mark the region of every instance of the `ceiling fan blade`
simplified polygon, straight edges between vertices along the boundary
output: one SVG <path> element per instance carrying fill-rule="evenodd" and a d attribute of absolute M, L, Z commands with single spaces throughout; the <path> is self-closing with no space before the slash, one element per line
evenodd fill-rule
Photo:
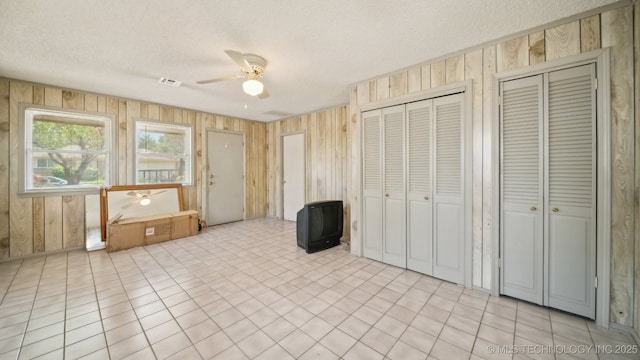
<path fill-rule="evenodd" d="M 162 193 L 166 192 L 166 190 L 162 190 L 160 191 L 159 191 L 152 193 L 149 194 L 148 197 L 154 196 Z"/>
<path fill-rule="evenodd" d="M 139 201 L 139 199 L 137 199 L 121 207 L 123 209 L 125 209 L 129 208 L 134 205 L 138 203 Z"/>
<path fill-rule="evenodd" d="M 231 50 L 225 50 L 225 52 L 235 63 L 239 65 L 243 72 L 253 72 L 252 68 L 248 62 L 244 57 L 243 54 L 237 51 Z"/>
<path fill-rule="evenodd" d="M 264 99 L 269 97 L 270 95 L 267 90 L 266 87 L 264 87 L 262 93 L 256 96 L 260 99 Z"/>
<path fill-rule="evenodd" d="M 140 195 L 140 194 L 134 191 L 128 191 L 126 195 L 135 197 L 139 197 Z"/>
<path fill-rule="evenodd" d="M 239 79 L 245 77 L 241 75 L 234 75 L 236 76 L 231 76 L 216 78 L 207 80 L 197 81 L 198 84 L 207 84 L 217 82 L 230 80 L 234 80 Z"/>

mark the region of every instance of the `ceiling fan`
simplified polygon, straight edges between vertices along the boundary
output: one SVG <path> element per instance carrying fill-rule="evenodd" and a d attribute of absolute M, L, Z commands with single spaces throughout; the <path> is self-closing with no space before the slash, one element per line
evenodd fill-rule
<path fill-rule="evenodd" d="M 154 192 L 148 190 L 144 191 L 129 191 L 126 195 L 134 197 L 136 199 L 122 206 L 122 209 L 126 209 L 138 203 L 143 206 L 148 206 L 151 202 L 151 197 L 167 191 L 163 190 Z"/>
<path fill-rule="evenodd" d="M 246 79 L 243 83 L 243 89 L 246 94 L 253 96 L 258 96 L 258 98 L 263 99 L 269 97 L 269 94 L 260 79 L 262 79 L 267 63 L 265 59 L 257 55 L 251 54 L 243 54 L 237 51 L 231 50 L 225 50 L 225 52 L 236 64 L 240 66 L 241 75 L 230 76 L 211 79 L 207 80 L 197 81 L 198 84 L 207 84 L 221 81 L 241 79 Z"/>

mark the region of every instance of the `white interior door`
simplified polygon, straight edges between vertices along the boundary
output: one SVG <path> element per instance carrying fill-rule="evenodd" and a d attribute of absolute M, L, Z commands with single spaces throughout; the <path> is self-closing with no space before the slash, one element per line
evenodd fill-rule
<path fill-rule="evenodd" d="M 431 166 L 432 162 L 431 138 L 432 134 L 432 99 L 406 104 L 407 130 L 406 138 L 407 144 L 407 268 L 432 276 L 433 240 L 432 242 L 432 196 L 431 192 L 432 176 Z"/>
<path fill-rule="evenodd" d="M 384 263 L 406 268 L 406 210 L 405 175 L 405 105 L 400 105 L 382 109 L 383 129 L 383 189 L 384 194 L 383 203 L 383 251 L 382 258 Z"/>
<path fill-rule="evenodd" d="M 382 261 L 382 189 L 381 171 L 382 167 L 381 162 L 381 118 L 382 114 L 381 110 L 373 110 L 362 113 L 362 127 L 363 185 L 363 252 L 364 256 L 375 260 Z"/>
<path fill-rule="evenodd" d="M 595 65 L 592 64 L 548 73 L 545 83 L 548 97 L 547 115 L 548 121 L 545 127 L 547 137 L 546 148 L 548 161 L 546 163 L 547 204 L 545 215 L 548 220 L 548 281 L 545 288 L 548 306 L 591 318 L 595 318 L 596 235 L 596 208 L 595 204 L 596 184 L 596 107 L 596 95 L 594 87 Z"/>
<path fill-rule="evenodd" d="M 464 159 L 463 94 L 459 94 L 433 99 L 434 110 L 435 152 L 434 217 L 434 241 L 433 276 L 460 284 L 464 283 L 464 269 L 465 265 L 464 232 L 465 228 L 464 215 Z"/>
<path fill-rule="evenodd" d="M 305 150 L 304 133 L 300 133 L 283 136 L 283 182 L 283 216 L 285 220 L 296 221 L 297 212 L 302 209 L 305 203 Z"/>
<path fill-rule="evenodd" d="M 543 175 L 542 170 L 543 150 L 542 146 L 543 130 L 543 99 L 542 90 L 543 82 L 542 75 L 505 82 L 501 90 L 502 105 L 501 118 L 501 234 L 501 293 L 538 304 L 543 304 L 543 213 Z"/>
<path fill-rule="evenodd" d="M 244 138 L 243 134 L 217 131 L 207 131 L 207 164 L 208 168 L 207 175 L 207 225 L 213 225 L 243 220 L 244 216 Z"/>

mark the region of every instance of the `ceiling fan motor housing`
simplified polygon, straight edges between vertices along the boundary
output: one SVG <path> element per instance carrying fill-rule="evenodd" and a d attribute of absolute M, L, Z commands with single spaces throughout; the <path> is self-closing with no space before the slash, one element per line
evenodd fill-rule
<path fill-rule="evenodd" d="M 262 77 L 267 64 L 267 62 L 264 58 L 257 55 L 251 54 L 243 54 L 243 56 L 252 68 L 255 75 L 258 76 Z"/>

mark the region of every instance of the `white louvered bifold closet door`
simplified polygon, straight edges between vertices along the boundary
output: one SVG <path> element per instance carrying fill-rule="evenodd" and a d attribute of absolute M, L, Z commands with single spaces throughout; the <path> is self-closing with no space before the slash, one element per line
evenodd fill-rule
<path fill-rule="evenodd" d="M 506 295 L 591 318 L 595 317 L 596 231 L 596 113 L 595 64 L 590 64 L 519 79 L 506 81 L 501 84 L 501 202 L 500 235 L 501 257 L 501 293 Z"/>
<path fill-rule="evenodd" d="M 433 99 L 434 114 L 435 148 L 435 173 L 433 218 L 434 232 L 434 239 L 433 276 L 456 283 L 464 283 L 464 201 L 463 191 L 464 175 L 464 159 L 463 94 L 459 94 Z"/>
<path fill-rule="evenodd" d="M 362 113 L 362 143 L 363 165 L 363 198 L 362 202 L 363 210 L 363 252 L 366 257 L 380 261 L 382 261 L 383 236 L 382 229 L 382 170 L 381 121 L 382 114 L 381 110 L 374 110 Z"/>
<path fill-rule="evenodd" d="M 407 128 L 406 136 L 407 142 L 407 268 L 416 271 L 432 276 L 433 253 L 432 230 L 432 191 L 431 187 L 432 181 L 432 140 L 432 99 L 406 104 Z"/>
<path fill-rule="evenodd" d="M 383 203 L 383 248 L 382 261 L 388 264 L 406 268 L 406 209 L 405 176 L 405 105 L 399 105 L 382 109 L 383 129 L 382 141 L 383 145 L 383 190 L 384 194 Z"/>
<path fill-rule="evenodd" d="M 501 230 L 501 293 L 538 304 L 543 303 L 542 263 L 543 251 L 543 207 L 543 175 L 542 170 L 543 148 L 543 76 L 539 75 L 505 82 L 501 89 L 502 108 L 501 115 Z"/>
<path fill-rule="evenodd" d="M 596 109 L 596 95 L 594 87 L 595 64 L 581 66 L 549 73 L 545 83 L 548 95 L 547 117 L 549 122 L 545 129 L 548 137 L 546 170 L 547 196 L 548 204 L 545 213 L 548 223 L 548 243 L 544 244 L 548 252 L 548 281 L 545 287 L 549 306 L 591 318 L 595 318 L 595 284 L 596 244 L 595 240 L 596 214 L 595 198 L 596 190 L 596 133 L 595 125 Z"/>

